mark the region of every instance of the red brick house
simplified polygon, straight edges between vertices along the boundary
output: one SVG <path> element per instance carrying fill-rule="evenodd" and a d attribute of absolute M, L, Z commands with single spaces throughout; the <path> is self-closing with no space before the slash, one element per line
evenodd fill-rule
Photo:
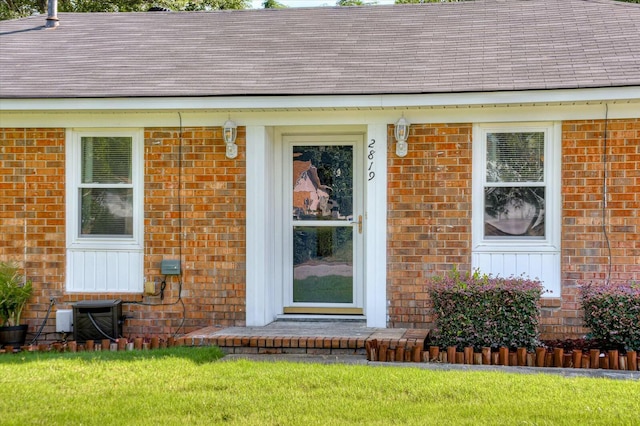
<path fill-rule="evenodd" d="M 163 335 L 215 325 L 264 325 L 279 319 L 333 318 L 362 320 L 374 327 L 432 327 L 425 278 L 454 268 L 539 277 L 550 291 L 543 299 L 542 331 L 547 338 L 584 334 L 576 286 L 583 281 L 640 280 L 640 36 L 640 5 L 601 0 L 500 1 L 366 7 L 230 11 L 206 13 L 61 14 L 57 29 L 44 29 L 45 17 L 38 16 L 0 23 L 0 260 L 16 260 L 37 286 L 25 316 L 32 330 L 41 325 L 52 297 L 59 311 L 83 300 L 123 299 L 125 335 Z M 402 116 L 410 124 L 405 154 L 393 131 Z M 237 125 L 237 140 L 226 147 L 223 128 L 228 119 Z M 179 260 L 181 275 L 163 275 L 162 260 Z M 55 333 L 55 315 L 46 324 L 45 333 Z"/>

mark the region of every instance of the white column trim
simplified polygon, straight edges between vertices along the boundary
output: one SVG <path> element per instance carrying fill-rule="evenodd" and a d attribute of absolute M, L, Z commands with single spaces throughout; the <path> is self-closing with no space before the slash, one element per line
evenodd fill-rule
<path fill-rule="evenodd" d="M 246 126 L 246 326 L 263 326 L 273 321 L 275 317 L 272 278 L 273 270 L 271 266 L 274 262 L 273 237 L 273 213 L 270 188 L 270 170 L 269 166 L 272 153 L 271 145 L 272 140 L 265 126 Z"/>
<path fill-rule="evenodd" d="M 387 124 L 374 124 L 368 126 L 365 147 L 365 184 L 366 188 L 365 207 L 365 225 L 367 230 L 365 237 L 365 314 L 368 327 L 377 327 L 386 328 L 387 322 L 387 216 Z M 370 175 L 372 171 L 374 175 Z"/>

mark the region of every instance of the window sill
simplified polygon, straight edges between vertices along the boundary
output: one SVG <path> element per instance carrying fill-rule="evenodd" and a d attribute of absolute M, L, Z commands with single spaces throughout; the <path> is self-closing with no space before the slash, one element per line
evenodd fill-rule
<path fill-rule="evenodd" d="M 544 294 L 540 300 L 540 306 L 543 308 L 561 308 L 562 303 L 562 299 L 559 297 L 554 296 L 546 297 L 545 298 Z"/>
<path fill-rule="evenodd" d="M 527 242 L 520 240 L 521 241 L 507 243 L 503 242 L 484 242 L 474 245 L 473 252 L 491 253 L 515 253 L 550 252 L 558 252 L 561 250 L 555 245 L 548 242 L 536 242 L 531 241 Z"/>
<path fill-rule="evenodd" d="M 107 250 L 110 251 L 139 251 L 143 250 L 142 245 L 134 241 L 119 241 L 109 240 L 101 241 L 94 240 L 90 241 L 76 241 L 69 245 L 68 250 L 79 251 Z"/>

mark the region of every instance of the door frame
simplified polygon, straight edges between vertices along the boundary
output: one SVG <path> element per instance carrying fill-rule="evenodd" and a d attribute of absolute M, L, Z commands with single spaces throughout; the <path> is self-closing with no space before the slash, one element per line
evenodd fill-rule
<path fill-rule="evenodd" d="M 246 317 L 246 326 L 263 326 L 281 318 L 296 320 L 296 315 L 284 315 L 281 290 L 282 272 L 276 265 L 282 256 L 281 249 L 274 242 L 281 231 L 281 221 L 276 214 L 276 190 L 282 186 L 275 177 L 280 158 L 282 134 L 355 134 L 364 135 L 365 160 L 364 175 L 364 251 L 364 314 L 354 318 L 364 318 L 368 327 L 386 327 L 388 318 L 387 309 L 388 305 L 386 287 L 387 265 L 387 151 L 388 123 L 373 123 L 357 125 L 325 124 L 321 126 L 302 126 L 296 125 L 277 127 L 262 125 L 250 125 L 246 126 L 246 253 L 246 313 L 238 313 Z M 354 315 L 332 315 L 331 319 L 353 319 Z M 317 318 L 327 318 L 319 314 Z"/>

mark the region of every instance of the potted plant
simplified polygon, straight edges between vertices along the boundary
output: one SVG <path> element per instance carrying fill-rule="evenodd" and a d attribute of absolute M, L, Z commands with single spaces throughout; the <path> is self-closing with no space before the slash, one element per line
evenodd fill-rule
<path fill-rule="evenodd" d="M 33 292 L 32 282 L 24 278 L 19 272 L 18 266 L 14 263 L 1 261 L 0 264 L 0 345 L 5 346 L 13 346 L 18 347 L 24 345 L 25 342 L 28 325 L 20 323 L 21 314 L 26 304 Z"/>

